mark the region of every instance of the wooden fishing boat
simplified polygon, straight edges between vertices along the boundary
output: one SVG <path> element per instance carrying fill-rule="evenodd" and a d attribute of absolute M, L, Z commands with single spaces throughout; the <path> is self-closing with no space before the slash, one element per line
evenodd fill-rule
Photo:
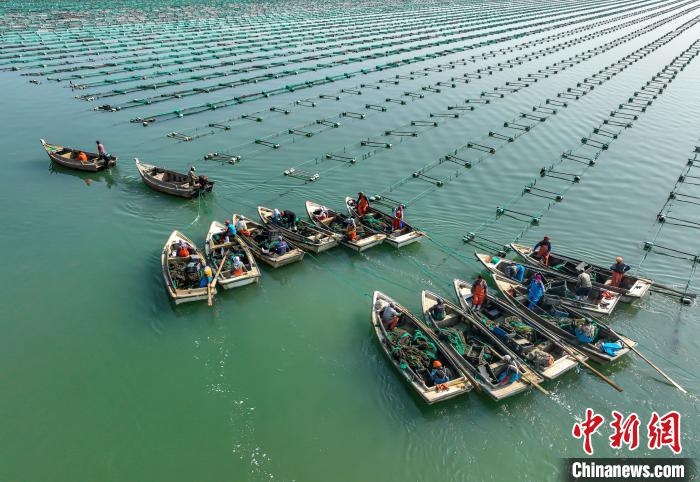
<path fill-rule="evenodd" d="M 283 222 L 277 223 L 273 221 L 273 210 L 262 206 L 258 206 L 258 213 L 263 223 L 270 226 L 279 231 L 287 241 L 291 241 L 300 248 L 313 253 L 320 253 L 325 251 L 338 245 L 341 238 L 341 236 L 328 230 L 325 228 L 321 228 L 310 222 L 297 218 L 294 227 Z"/>
<path fill-rule="evenodd" d="M 441 341 L 447 352 L 460 368 L 470 374 L 472 378 L 477 380 L 483 390 L 493 399 L 499 401 L 531 389 L 531 384 L 527 383 L 526 378 L 538 384 L 544 380 L 531 369 L 522 363 L 517 354 L 510 350 L 492 333 L 470 315 L 448 301 L 443 299 L 445 307 L 445 317 L 441 320 L 436 320 L 432 314 L 432 309 L 436 304 L 439 296 L 428 291 L 422 291 L 422 307 L 424 316 L 430 332 Z M 522 376 L 514 381 L 507 381 L 506 371 L 508 364 L 506 354 L 516 363 Z"/>
<path fill-rule="evenodd" d="M 199 185 L 192 185 L 187 173 L 181 173 L 169 170 L 141 162 L 138 158 L 135 158 L 136 167 L 144 183 L 154 190 L 178 197 L 189 198 L 197 197 L 202 192 L 211 192 L 213 188 L 214 182 L 209 180 L 206 176 L 199 176 Z"/>
<path fill-rule="evenodd" d="M 564 305 L 598 315 L 607 315 L 611 314 L 619 301 L 621 295 L 597 286 L 593 286 L 586 298 L 581 300 L 575 296 L 576 288 L 576 280 L 558 276 L 554 273 L 545 273 L 528 265 L 524 265 L 525 273 L 522 283 L 527 286 L 536 273 L 542 274 L 546 290 L 546 295 L 551 299 L 557 299 Z M 491 272 L 507 276 L 506 271 L 513 266 L 517 263 L 507 259 L 480 253 L 475 253 L 477 260 Z"/>
<path fill-rule="evenodd" d="M 532 247 L 519 244 L 511 243 L 511 248 L 524 260 L 530 264 L 540 267 L 544 271 L 576 278 L 580 270 L 586 270 L 590 275 L 594 285 L 610 289 L 610 285 L 612 278 L 612 270 L 607 268 L 561 254 L 550 252 L 549 257 L 549 266 L 545 266 L 540 260 L 534 257 Z M 654 282 L 649 279 L 637 277 L 626 273 L 617 291 L 621 294 L 621 301 L 629 303 L 641 298 L 648 292 Z"/>
<path fill-rule="evenodd" d="M 355 240 L 350 240 L 346 234 L 347 225 L 346 221 L 349 217 L 311 201 L 306 201 L 306 209 L 309 217 L 315 225 L 329 230 L 341 236 L 342 236 L 340 243 L 355 251 L 362 252 L 383 242 L 388 237 L 384 234 L 370 232 L 357 222 L 356 227 L 357 236 Z"/>
<path fill-rule="evenodd" d="M 371 322 L 378 340 L 387 357 L 398 371 L 415 391 L 426 403 L 431 404 L 447 400 L 463 394 L 469 392 L 473 387 L 461 370 L 444 350 L 443 346 L 424 324 L 410 312 L 395 301 L 379 291 L 375 291 L 373 296 Z M 444 367 L 448 369 L 451 375 L 451 380 L 441 384 L 434 384 L 430 375 L 430 365 L 432 361 L 431 355 L 440 361 Z M 381 320 L 381 315 L 383 311 L 389 304 L 393 305 L 395 310 L 400 314 L 401 321 L 393 331 L 387 331 Z M 427 356 L 426 350 L 432 354 Z"/>
<path fill-rule="evenodd" d="M 356 201 L 350 197 L 346 197 L 346 206 L 349 213 L 353 217 L 370 232 L 387 235 L 385 242 L 394 247 L 399 248 L 403 247 L 418 241 L 424 236 L 423 232 L 417 230 L 404 221 L 403 228 L 396 230 L 392 227 L 397 219 L 393 216 L 370 206 L 367 213 L 360 218 L 356 210 Z"/>
<path fill-rule="evenodd" d="M 114 156 L 109 156 L 108 162 L 100 158 L 100 154 L 83 151 L 87 157 L 87 161 L 81 161 L 76 158 L 81 150 L 47 143 L 44 139 L 39 139 L 49 157 L 52 161 L 62 166 L 67 168 L 89 172 L 97 172 L 115 166 L 118 158 Z"/>
<path fill-rule="evenodd" d="M 194 243 L 183 234 L 177 231 L 173 231 L 164 245 L 161 255 L 162 272 L 167 290 L 172 300 L 177 304 L 208 299 L 208 287 L 198 287 L 202 276 L 201 272 L 207 261 L 204 256 Z M 177 256 L 178 244 L 183 241 L 190 248 L 190 256 L 184 257 Z M 216 288 L 212 288 L 212 294 L 216 294 Z"/>
<path fill-rule="evenodd" d="M 241 233 L 239 237 L 249 248 L 255 257 L 274 268 L 278 268 L 302 260 L 304 256 L 305 252 L 287 240 L 289 251 L 282 255 L 269 251 L 268 247 L 271 239 L 277 238 L 280 234 L 274 227 L 270 227 L 253 221 L 241 215 L 235 214 L 232 217 L 232 221 L 236 226 L 239 220 L 243 220 L 246 224 L 249 235 Z"/>
<path fill-rule="evenodd" d="M 563 341 L 558 337 L 549 332 L 523 322 L 520 312 L 507 303 L 487 293 L 486 300 L 481 311 L 474 310 L 472 304 L 472 284 L 462 280 L 454 279 L 453 284 L 461 308 L 472 315 L 478 321 L 498 337 L 509 348 L 516 353 L 534 370 L 545 379 L 552 380 L 577 367 L 578 361 L 562 347 Z M 585 361 L 587 357 L 581 353 L 578 357 Z"/>
<path fill-rule="evenodd" d="M 543 296 L 531 311 L 528 307 L 527 288 L 522 285 L 499 274 L 493 274 L 496 285 L 505 298 L 523 315 L 523 320 L 534 325 L 539 325 L 552 332 L 594 361 L 602 364 L 614 361 L 630 352 L 630 347 L 636 347 L 637 342 L 623 335 L 616 336 L 605 324 L 556 301 L 549 300 L 547 296 Z M 608 343 L 620 345 L 620 349 L 609 349 Z"/>
<path fill-rule="evenodd" d="M 234 288 L 258 282 L 260 277 L 260 271 L 250 249 L 242 240 L 239 235 L 224 237 L 226 226 L 218 221 L 212 221 L 205 242 L 205 252 L 210 265 L 216 271 L 220 265 L 225 254 L 228 258 L 218 275 L 218 285 L 226 289 Z M 238 257 L 243 264 L 243 272 L 237 275 L 232 271 L 231 263 L 233 256 Z"/>

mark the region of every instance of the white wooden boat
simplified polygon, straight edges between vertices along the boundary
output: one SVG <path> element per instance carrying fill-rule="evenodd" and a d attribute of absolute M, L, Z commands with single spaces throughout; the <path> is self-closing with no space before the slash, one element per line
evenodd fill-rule
<path fill-rule="evenodd" d="M 532 247 L 519 244 L 511 243 L 511 248 L 521 257 L 530 264 L 540 267 L 543 271 L 575 278 L 578 274 L 579 269 L 586 270 L 591 276 L 594 285 L 610 288 L 613 270 L 575 258 L 553 252 L 549 253 L 549 266 L 545 266 L 540 260 L 534 257 Z M 653 280 L 634 276 L 626 272 L 619 289 L 622 296 L 620 301 L 628 303 L 636 301 L 645 295 L 653 284 Z"/>
<path fill-rule="evenodd" d="M 564 305 L 598 315 L 610 315 L 620 300 L 620 294 L 599 287 L 593 286 L 586 298 L 581 300 L 575 297 L 576 281 L 559 277 L 552 273 L 548 274 L 539 269 L 535 269 L 528 265 L 523 265 L 525 269 L 525 274 L 522 284 L 527 286 L 536 273 L 542 274 L 546 290 L 545 296 L 551 299 L 557 299 Z M 505 276 L 507 268 L 516 263 L 511 260 L 476 252 L 475 256 L 480 263 L 491 272 Z"/>
<path fill-rule="evenodd" d="M 164 245 L 161 255 L 161 267 L 167 291 L 172 300 L 177 304 L 204 300 L 208 299 L 208 287 L 199 288 L 198 284 L 201 274 L 201 270 L 206 264 L 206 260 L 203 254 L 192 241 L 183 234 L 177 231 L 173 231 Z M 190 257 L 177 257 L 177 250 L 180 242 L 186 243 L 190 250 Z M 216 288 L 212 288 L 212 295 L 216 294 Z M 194 275 L 198 276 L 196 281 Z"/>
<path fill-rule="evenodd" d="M 371 322 L 382 349 L 389 360 L 413 389 L 426 403 L 431 404 L 444 401 L 469 392 L 473 387 L 456 364 L 444 351 L 441 345 L 422 322 L 405 308 L 381 292 L 375 291 L 373 296 L 371 316 Z M 400 350 L 399 341 L 404 333 L 412 339 L 416 337 L 416 331 L 426 336 L 429 342 L 435 345 L 437 357 L 451 373 L 451 380 L 438 386 L 433 384 L 427 369 L 416 369 L 409 363 L 402 363 L 400 359 Z M 381 313 L 390 303 L 394 305 L 394 309 L 401 314 L 402 320 L 398 326 L 399 330 L 388 332 L 381 320 Z"/>
<path fill-rule="evenodd" d="M 267 244 L 272 237 L 279 235 L 269 227 L 265 225 L 255 222 L 239 214 L 233 214 L 232 219 L 233 224 L 237 225 L 238 220 L 242 219 L 246 224 L 250 235 L 240 234 L 240 238 L 249 248 L 255 257 L 274 268 L 282 267 L 295 262 L 301 261 L 304 256 L 305 252 L 288 241 L 289 249 L 285 254 L 281 255 L 271 252 L 267 248 Z"/>
<path fill-rule="evenodd" d="M 580 352 L 584 353 L 592 360 L 601 364 L 613 362 L 624 356 L 631 351 L 629 347 L 637 347 L 637 342 L 623 335 L 618 336 L 614 334 L 603 324 L 589 318 L 586 314 L 557 303 L 552 304 L 544 297 L 530 310 L 528 306 L 527 295 L 527 288 L 516 282 L 498 274 L 493 274 L 493 278 L 499 290 L 508 302 L 522 313 L 524 318 L 534 325 L 539 325 L 556 334 Z M 581 337 L 582 331 L 586 325 L 594 327 L 592 341 L 584 341 Z M 611 354 L 603 348 L 605 343 L 618 343 L 622 348 Z"/>
<path fill-rule="evenodd" d="M 348 217 L 337 212 L 329 209 L 322 205 L 311 201 L 306 201 L 305 206 L 309 217 L 315 225 L 329 230 L 341 236 L 341 244 L 357 252 L 361 252 L 383 243 L 387 236 L 384 234 L 369 232 L 361 224 L 356 223 L 357 238 L 354 240 L 350 240 L 345 233 L 347 225 L 345 221 Z"/>
<path fill-rule="evenodd" d="M 330 231 L 325 228 L 321 228 L 310 222 L 297 218 L 296 227 L 288 226 L 282 223 L 275 223 L 273 220 L 273 210 L 262 206 L 258 206 L 258 213 L 262 222 L 281 232 L 282 236 L 288 241 L 290 241 L 300 248 L 315 253 L 321 253 L 338 245 L 341 238 L 341 236 Z"/>
<path fill-rule="evenodd" d="M 434 319 L 431 310 L 440 296 L 424 290 L 421 295 L 423 314 L 434 336 L 438 336 L 446 350 L 462 369 L 469 372 L 480 384 L 482 390 L 495 400 L 499 401 L 529 390 L 533 386 L 524 379 L 528 378 L 539 384 L 544 380 L 527 366 L 493 334 L 470 315 L 448 301 L 443 299 L 445 307 L 445 317 L 441 320 Z M 509 382 L 498 382 L 507 364 L 504 358 L 507 354 L 515 361 L 522 376 L 517 380 Z"/>
<path fill-rule="evenodd" d="M 349 214 L 355 218 L 359 224 L 363 225 L 368 231 L 387 235 L 385 242 L 393 247 L 400 248 L 404 247 L 420 240 L 424 236 L 423 232 L 417 230 L 404 221 L 403 228 L 397 230 L 393 229 L 393 223 L 396 219 L 395 217 L 370 206 L 367 213 L 363 216 L 359 216 L 356 210 L 356 201 L 350 197 L 346 197 L 346 206 Z"/>
<path fill-rule="evenodd" d="M 219 286 L 225 289 L 230 289 L 258 282 L 260 277 L 260 271 L 250 249 L 238 235 L 232 236 L 222 239 L 217 244 L 216 236 L 226 232 L 225 225 L 217 221 L 213 221 L 210 226 L 205 243 L 205 252 L 210 265 L 215 272 L 220 265 L 224 255 L 228 253 L 228 259 L 219 273 L 217 282 Z M 235 275 L 231 269 L 230 262 L 232 256 L 238 256 L 244 266 L 242 274 Z"/>
<path fill-rule="evenodd" d="M 576 358 L 565 351 L 561 346 L 566 344 L 557 336 L 533 326 L 526 324 L 517 310 L 509 304 L 488 293 L 482 311 L 474 311 L 472 303 L 472 283 L 456 279 L 452 282 L 462 310 L 472 313 L 474 318 L 491 331 L 507 346 L 521 357 L 530 367 L 547 380 L 552 380 L 575 368 L 578 364 Z M 581 353 L 579 357 L 585 361 L 587 357 Z"/>

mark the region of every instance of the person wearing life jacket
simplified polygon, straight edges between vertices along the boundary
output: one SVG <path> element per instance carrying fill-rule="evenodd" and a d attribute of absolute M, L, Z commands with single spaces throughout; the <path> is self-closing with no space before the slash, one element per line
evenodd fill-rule
<path fill-rule="evenodd" d="M 235 228 L 237 232 L 242 234 L 245 236 L 250 236 L 250 232 L 247 228 L 247 224 L 243 218 L 239 218 L 235 225 Z"/>
<path fill-rule="evenodd" d="M 435 305 L 430 308 L 430 314 L 432 318 L 436 321 L 444 320 L 446 315 L 446 310 L 443 298 L 438 298 Z"/>
<path fill-rule="evenodd" d="M 544 238 L 533 247 L 533 257 L 540 260 L 545 266 L 548 266 L 549 260 L 549 256 L 552 247 L 549 236 L 544 236 Z"/>
<path fill-rule="evenodd" d="M 402 204 L 392 209 L 394 217 L 393 222 L 393 230 L 400 230 L 404 227 L 403 219 L 405 206 Z"/>
<path fill-rule="evenodd" d="M 479 311 L 481 310 L 484 302 L 485 302 L 488 292 L 488 286 L 482 275 L 478 275 L 477 279 L 472 285 L 471 291 L 472 295 L 472 306 L 474 310 Z"/>
<path fill-rule="evenodd" d="M 88 157 L 86 153 L 82 151 L 79 151 L 76 157 L 76 160 L 81 161 L 79 162 L 84 163 L 88 161 Z"/>
<path fill-rule="evenodd" d="M 363 216 L 367 213 L 369 206 L 369 201 L 363 191 L 358 193 L 358 198 L 356 202 L 356 211 L 359 216 Z"/>
<path fill-rule="evenodd" d="M 542 276 L 540 273 L 537 273 L 532 280 L 529 287 L 528 297 L 527 298 L 529 302 L 528 307 L 531 311 L 533 309 L 544 293 L 545 289 Z"/>
<path fill-rule="evenodd" d="M 450 371 L 448 367 L 444 367 L 439 360 L 434 360 L 432 363 L 432 369 L 430 372 L 430 377 L 433 384 L 436 385 L 446 383 L 451 380 L 451 375 Z"/>
<path fill-rule="evenodd" d="M 507 354 L 503 356 L 503 360 L 505 363 L 505 367 L 498 377 L 498 384 L 505 385 L 517 381 L 521 376 L 518 368 L 516 363 L 512 359 L 510 355 Z"/>
<path fill-rule="evenodd" d="M 623 257 L 617 257 L 615 264 L 611 265 L 610 269 L 612 270 L 611 286 L 616 287 L 620 286 L 623 280 L 625 273 L 631 269 L 631 267 L 623 263 Z"/>
<path fill-rule="evenodd" d="M 207 265 L 206 265 L 203 270 L 203 274 L 201 278 L 199 288 L 203 288 L 209 285 L 213 282 L 213 272 L 211 267 Z"/>
<path fill-rule="evenodd" d="M 190 253 L 189 246 L 185 243 L 181 241 L 180 242 L 177 251 L 177 257 L 189 257 Z"/>
<path fill-rule="evenodd" d="M 350 217 L 348 217 L 345 222 L 346 222 L 346 233 L 348 240 L 352 241 L 356 241 L 357 239 L 357 228 L 356 223 L 354 218 Z"/>

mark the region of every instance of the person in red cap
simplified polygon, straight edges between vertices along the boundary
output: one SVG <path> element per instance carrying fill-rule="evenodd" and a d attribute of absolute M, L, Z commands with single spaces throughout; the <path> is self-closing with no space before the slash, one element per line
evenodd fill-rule
<path fill-rule="evenodd" d="M 442 363 L 438 360 L 434 360 L 432 363 L 432 369 L 430 373 L 430 376 L 433 383 L 435 385 L 441 384 L 449 382 L 451 378 L 451 374 L 449 368 L 443 367 Z"/>
<path fill-rule="evenodd" d="M 622 257 L 617 257 L 615 263 L 610 268 L 612 272 L 611 286 L 616 287 L 620 287 L 624 277 L 624 274 L 632 268 L 625 264 Z"/>
<path fill-rule="evenodd" d="M 533 247 L 533 257 L 540 260 L 545 266 L 548 266 L 549 259 L 549 255 L 551 251 L 551 244 L 549 236 L 544 236 L 544 238 Z"/>

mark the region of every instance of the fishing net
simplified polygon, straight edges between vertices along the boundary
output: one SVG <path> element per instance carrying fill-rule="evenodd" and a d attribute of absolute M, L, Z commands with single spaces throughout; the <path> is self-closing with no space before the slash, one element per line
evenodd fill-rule
<path fill-rule="evenodd" d="M 387 333 L 387 337 L 392 345 L 392 354 L 399 362 L 401 369 L 409 367 L 416 371 L 429 369 L 431 359 L 435 359 L 435 345 L 426 338 L 418 329 L 413 336 L 405 330 L 399 328 L 395 328 Z"/>

